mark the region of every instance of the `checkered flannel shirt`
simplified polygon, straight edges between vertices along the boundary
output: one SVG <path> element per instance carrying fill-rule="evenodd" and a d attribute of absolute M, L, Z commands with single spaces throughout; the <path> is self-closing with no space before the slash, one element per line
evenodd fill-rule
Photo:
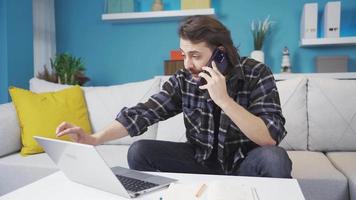
<path fill-rule="evenodd" d="M 135 106 L 130 108 L 124 107 L 117 116 L 116 120 L 122 123 L 127 129 L 130 136 L 136 136 L 145 132 L 149 126 L 159 121 L 164 120 L 183 112 L 187 141 L 195 146 L 195 157 L 198 162 L 203 162 L 208 159 L 212 152 L 214 141 L 214 119 L 213 114 L 214 104 L 207 91 L 200 90 L 190 74 L 187 70 L 183 69 L 178 71 L 165 82 L 160 92 L 150 97 L 148 101 L 144 103 L 140 103 Z M 282 114 L 279 97 L 274 78 L 269 68 L 265 65 L 248 58 L 241 58 L 236 66 L 227 74 L 226 79 L 227 88 L 229 96 L 251 113 L 259 117 L 263 120 L 267 127 L 271 136 L 278 144 L 286 134 L 284 126 L 285 120 Z M 218 144 L 217 158 L 224 173 L 230 174 L 236 169 L 238 165 L 244 158 L 248 152 L 258 146 L 243 134 L 237 125 L 221 110 Z"/>

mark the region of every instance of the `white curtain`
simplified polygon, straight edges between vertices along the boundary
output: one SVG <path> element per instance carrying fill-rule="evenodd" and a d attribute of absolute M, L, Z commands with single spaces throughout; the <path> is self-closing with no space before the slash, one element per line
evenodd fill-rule
<path fill-rule="evenodd" d="M 50 62 L 50 58 L 54 57 L 56 53 L 56 45 L 55 22 L 55 17 L 54 0 L 33 0 L 33 36 L 34 58 L 34 76 L 43 71 L 45 65 L 51 72 Z"/>

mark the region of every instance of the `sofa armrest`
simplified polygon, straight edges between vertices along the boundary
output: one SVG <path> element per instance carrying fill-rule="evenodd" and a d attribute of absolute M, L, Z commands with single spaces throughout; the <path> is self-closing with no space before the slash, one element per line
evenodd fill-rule
<path fill-rule="evenodd" d="M 21 146 L 21 136 L 18 118 L 17 115 L 14 105 L 11 103 L 8 103 L 4 104 L 0 104 L 0 157 L 20 150 Z"/>

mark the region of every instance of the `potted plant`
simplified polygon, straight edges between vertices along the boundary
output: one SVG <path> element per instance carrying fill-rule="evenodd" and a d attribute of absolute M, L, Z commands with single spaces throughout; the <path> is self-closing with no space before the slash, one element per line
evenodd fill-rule
<path fill-rule="evenodd" d="M 81 58 L 77 58 L 73 56 L 68 53 L 62 53 L 57 55 L 54 59 L 55 60 L 50 59 L 51 66 L 52 70 L 48 70 L 45 64 L 44 69 L 44 71 L 40 72 L 37 74 L 37 78 L 45 80 L 51 82 L 70 85 L 75 85 L 77 84 L 83 86 L 87 81 L 91 80 L 89 78 L 85 76 L 85 70 L 84 65 L 81 60 Z"/>
<path fill-rule="evenodd" d="M 260 21 L 252 21 L 251 26 L 251 30 L 253 38 L 254 46 L 254 51 L 251 52 L 251 56 L 250 57 L 254 59 L 263 63 L 264 63 L 264 53 L 262 50 L 263 45 L 266 37 L 271 27 L 272 23 L 269 18 L 269 15 L 263 22 L 259 20 Z"/>
<path fill-rule="evenodd" d="M 75 85 L 75 84 L 84 85 L 89 79 L 89 78 L 85 76 L 84 72 L 85 70 L 84 65 L 81 60 L 81 58 L 77 58 L 73 56 L 68 53 L 62 53 L 58 55 L 57 55 L 54 60 L 50 59 L 51 63 L 51 66 L 53 70 L 56 75 L 58 83 L 62 84 Z"/>

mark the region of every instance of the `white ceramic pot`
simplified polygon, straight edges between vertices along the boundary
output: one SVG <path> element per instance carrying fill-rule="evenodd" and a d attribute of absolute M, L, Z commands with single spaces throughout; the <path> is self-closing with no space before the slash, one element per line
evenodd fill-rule
<path fill-rule="evenodd" d="M 255 50 L 251 52 L 250 57 L 262 63 L 264 63 L 264 52 L 260 50 Z"/>

